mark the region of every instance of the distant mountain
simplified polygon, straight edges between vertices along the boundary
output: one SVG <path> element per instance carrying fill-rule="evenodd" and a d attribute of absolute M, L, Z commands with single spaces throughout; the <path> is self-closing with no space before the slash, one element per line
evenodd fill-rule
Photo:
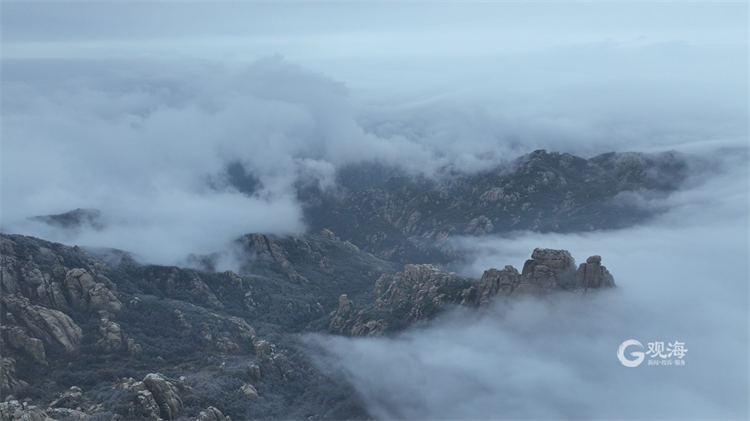
<path fill-rule="evenodd" d="M 472 174 L 452 173 L 437 179 L 409 177 L 397 169 L 370 165 L 342 169 L 338 174 L 340 189 L 335 191 L 323 191 L 315 186 L 300 187 L 299 196 L 305 207 L 306 221 L 313 232 L 326 228 L 379 257 L 404 263 L 424 263 L 447 262 L 458 257 L 447 240 L 451 236 L 502 233 L 519 230 L 546 232 L 567 232 L 619 228 L 642 221 L 655 214 L 657 210 L 645 208 L 633 199 L 635 195 L 664 196 L 678 188 L 689 174 L 686 158 L 674 152 L 657 154 L 629 153 L 609 153 L 586 159 L 563 153 L 555 153 L 539 150 L 515 160 L 510 164 Z"/>
<path fill-rule="evenodd" d="M 101 230 L 104 226 L 101 211 L 94 209 L 87 209 L 77 208 L 77 209 L 58 214 L 35 216 L 29 219 L 45 223 L 49 225 L 61 228 L 72 229 L 87 227 Z"/>
<path fill-rule="evenodd" d="M 504 165 L 474 173 L 447 171 L 434 177 L 411 176 L 399 168 L 373 163 L 362 163 L 337 170 L 335 189 L 326 189 L 302 179 L 296 185 L 298 199 L 302 206 L 309 234 L 326 229 L 382 259 L 403 263 L 450 263 L 464 257 L 452 245 L 450 238 L 457 236 L 475 236 L 525 230 L 541 232 L 572 232 L 622 228 L 644 221 L 660 211 L 643 205 L 645 199 L 664 197 L 679 188 L 690 173 L 687 158 L 675 152 L 653 154 L 635 153 L 608 153 L 586 159 L 569 154 L 538 150 Z M 53 226 L 71 229 L 86 228 L 102 229 L 104 225 L 102 212 L 95 209 L 77 209 L 61 214 L 38 216 L 30 218 Z M 261 182 L 239 163 L 228 165 L 224 179 L 211 181 L 211 186 L 218 189 L 230 187 L 248 195 L 255 194 Z"/>

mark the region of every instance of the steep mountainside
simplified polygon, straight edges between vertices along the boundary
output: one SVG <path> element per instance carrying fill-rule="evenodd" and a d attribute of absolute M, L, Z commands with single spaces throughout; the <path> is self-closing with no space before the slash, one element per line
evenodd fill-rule
<path fill-rule="evenodd" d="M 497 296 L 510 298 L 519 294 L 543 294 L 615 285 L 596 255 L 575 270 L 573 258 L 564 250 L 537 249 L 520 274 L 512 267 L 488 270 L 480 280 L 458 277 L 425 265 L 406 265 L 402 271 L 326 231 L 323 235 L 280 238 L 253 233 L 238 240 L 248 257 L 240 273 L 219 273 L 134 263 L 125 253 L 106 261 L 90 252 L 29 237 L 0 235 L 3 259 L 0 307 L 2 363 L 0 367 L 1 419 L 123 419 L 198 419 L 205 420 L 261 418 L 367 418 L 367 414 L 345 379 L 327 376 L 315 369 L 298 341 L 297 332 L 332 332 L 353 335 L 371 335 L 397 331 L 415 323 L 423 323 L 451 305 L 482 306 Z"/>
<path fill-rule="evenodd" d="M 129 419 L 143 417 L 173 419 L 180 415 L 194 416 L 212 404 L 238 419 L 274 417 L 306 418 L 311 415 L 328 418 L 362 417 L 366 415 L 343 383 L 324 378 L 297 355 L 294 332 L 327 327 L 339 293 L 347 291 L 357 297 L 383 273 L 391 273 L 396 267 L 328 235 L 279 239 L 262 235 L 249 235 L 240 240 L 248 256 L 244 270 L 253 270 L 254 274 L 216 273 L 170 267 L 136 264 L 125 256 L 114 266 L 81 249 L 21 236 L 2 235 L 2 290 L 0 318 L 2 322 L 2 371 L 0 377 L 3 399 L 10 395 L 50 402 L 73 385 L 84 390 L 72 401 L 66 400 L 50 406 L 82 411 L 106 420 L 117 414 Z M 161 374 L 180 399 L 170 410 L 154 409 L 151 400 L 139 396 L 144 386 L 137 381 L 153 371 Z M 163 405 L 154 389 L 144 382 L 159 407 Z M 59 410 L 49 412 L 54 417 L 63 417 Z"/>

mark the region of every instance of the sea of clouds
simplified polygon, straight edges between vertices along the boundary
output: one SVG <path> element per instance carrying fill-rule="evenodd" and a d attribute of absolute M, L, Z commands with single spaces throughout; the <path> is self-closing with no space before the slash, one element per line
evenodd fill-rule
<path fill-rule="evenodd" d="M 740 419 L 748 417 L 748 275 L 747 6 L 741 3 L 471 3 L 389 3 L 386 8 L 362 3 L 206 3 L 132 2 L 4 2 L 2 18 L 2 184 L 0 229 L 88 247 L 112 247 L 134 252 L 141 261 L 170 264 L 183 263 L 187 255 L 222 251 L 237 236 L 251 232 L 286 234 L 304 232 L 305 221 L 293 187 L 299 179 L 331 187 L 337 168 L 369 160 L 399 166 L 411 173 L 434 176 L 446 168 L 468 172 L 487 169 L 539 148 L 588 156 L 611 151 L 681 151 L 714 163 L 667 199 L 629 198 L 666 212 L 650 222 L 623 230 L 561 235 L 526 232 L 454 241 L 476 258 L 458 271 L 477 278 L 487 267 L 520 266 L 535 247 L 565 248 L 579 260 L 599 253 L 619 284 L 611 291 L 497 303 L 480 312 L 451 311 L 427 327 L 386 338 L 307 337 L 320 368 L 347 377 L 374 417 L 407 419 Z M 620 342 L 632 338 L 642 341 L 685 341 L 686 366 L 623 368 L 614 356 Z M 78 208 L 100 209 L 104 228 L 58 229 L 27 218 Z M 231 183 L 227 168 L 238 164 L 258 182 L 255 191 L 243 191 Z"/>
<path fill-rule="evenodd" d="M 670 197 L 671 210 L 645 225 L 627 229 L 580 234 L 545 234 L 522 232 L 507 236 L 457 239 L 458 244 L 477 258 L 460 272 L 478 278 L 485 269 L 511 264 L 520 268 L 535 247 L 568 249 L 579 261 L 598 253 L 618 284 L 614 289 L 585 294 L 562 293 L 543 298 L 524 297 L 510 302 L 499 300 L 481 311 L 453 310 L 424 327 L 412 329 L 392 337 L 367 338 L 315 335 L 306 337 L 318 367 L 351 382 L 373 416 L 384 419 L 627 419 L 639 420 L 742 419 L 748 418 L 748 278 L 748 231 L 748 170 L 745 162 L 737 161 L 710 181 Z M 687 350 L 682 366 L 648 366 L 646 361 L 634 369 L 620 365 L 615 352 L 626 339 L 636 339 L 646 346 L 648 342 L 684 342 Z"/>

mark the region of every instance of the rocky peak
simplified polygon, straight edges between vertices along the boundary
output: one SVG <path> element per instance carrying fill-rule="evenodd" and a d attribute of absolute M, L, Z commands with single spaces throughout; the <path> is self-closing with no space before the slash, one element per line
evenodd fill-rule
<path fill-rule="evenodd" d="M 431 265 L 422 264 L 418 265 L 410 264 L 405 265 L 403 271 L 392 275 L 383 275 L 376 281 L 374 289 L 378 296 L 374 302 L 357 310 L 345 294 L 340 297 L 338 310 L 332 313 L 329 331 L 351 335 L 375 335 L 407 327 L 411 323 L 429 320 L 447 307 L 454 305 L 475 307 L 487 305 L 497 297 L 513 298 L 522 295 L 543 295 L 556 292 L 579 291 L 614 286 L 614 279 L 601 262 L 601 256 L 592 256 L 575 271 L 575 261 L 567 250 L 537 248 L 532 252 L 531 259 L 527 260 L 521 273 L 515 267 L 507 265 L 501 270 L 493 268 L 486 270 L 479 280 L 462 277 L 452 273 L 446 273 Z"/>
<path fill-rule="evenodd" d="M 574 260 L 567 250 L 561 250 L 541 248 L 535 248 L 532 253 L 531 258 L 528 262 L 533 262 L 539 265 L 545 265 L 556 270 L 566 270 L 574 264 Z"/>
<path fill-rule="evenodd" d="M 485 271 L 479 282 L 478 289 L 478 301 L 479 305 L 485 305 L 489 303 L 492 297 L 496 295 L 508 295 L 513 291 L 520 281 L 520 275 L 517 269 L 511 265 L 507 265 L 501 270 L 492 268 Z"/>
<path fill-rule="evenodd" d="M 587 289 L 589 288 L 612 287 L 614 286 L 614 279 L 605 266 L 601 265 L 601 257 L 597 255 L 589 257 L 586 262 L 579 265 L 576 275 L 576 287 Z"/>
<path fill-rule="evenodd" d="M 291 280 L 299 282 L 308 281 L 304 276 L 300 275 L 289 260 L 286 250 L 276 242 L 273 236 L 261 234 L 251 234 L 243 237 L 242 242 L 245 250 L 255 255 L 256 259 L 263 264 L 270 265 L 272 268 L 282 272 Z"/>
<path fill-rule="evenodd" d="M 561 250 L 537 248 L 533 252 L 531 258 L 524 263 L 523 269 L 521 274 L 524 282 L 528 284 L 533 288 L 549 289 L 559 287 L 566 287 L 571 284 L 575 277 L 575 261 L 567 250 Z"/>
<path fill-rule="evenodd" d="M 78 208 L 70 211 L 58 214 L 54 214 L 31 217 L 30 219 L 53 226 L 68 229 L 73 229 L 88 226 L 98 230 L 104 228 L 101 211 L 97 209 L 86 209 Z"/>

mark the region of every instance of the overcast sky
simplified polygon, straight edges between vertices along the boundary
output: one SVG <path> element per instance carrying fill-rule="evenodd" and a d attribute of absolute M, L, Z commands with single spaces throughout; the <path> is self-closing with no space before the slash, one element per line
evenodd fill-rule
<path fill-rule="evenodd" d="M 409 74 L 409 67 L 431 65 L 437 62 L 449 68 L 433 69 L 437 73 L 471 73 L 473 65 L 515 55 L 544 54 L 586 50 L 600 45 L 631 50 L 655 45 L 730 47 L 745 47 L 747 40 L 747 8 L 744 2 L 427 2 L 263 2 L 16 2 L 10 1 L 3 4 L 3 58 L 122 58 L 145 57 L 157 59 L 201 58 L 228 61 L 248 61 L 272 54 L 282 54 L 292 60 L 322 71 L 355 87 L 365 87 L 372 83 L 390 83 Z"/>

